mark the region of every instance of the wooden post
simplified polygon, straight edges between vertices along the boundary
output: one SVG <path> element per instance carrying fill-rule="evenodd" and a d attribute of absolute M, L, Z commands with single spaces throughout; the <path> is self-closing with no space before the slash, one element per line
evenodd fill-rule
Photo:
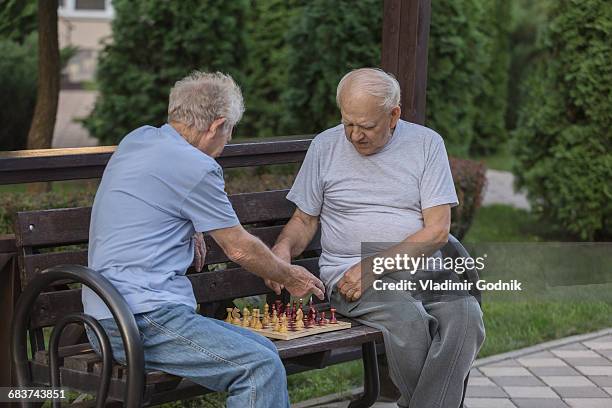
<path fill-rule="evenodd" d="M 401 88 L 402 119 L 415 123 L 424 124 L 426 116 L 426 102 L 428 41 L 431 11 L 431 0 L 384 0 L 382 41 L 381 68 L 387 72 L 392 73 L 397 79 Z M 381 386 L 380 393 L 381 397 L 394 401 L 398 399 L 400 395 L 390 378 L 386 355 L 381 355 L 378 360 Z"/>
<path fill-rule="evenodd" d="M 401 87 L 402 119 L 419 124 L 425 124 L 427 75 L 427 56 L 431 9 L 431 0 L 384 0 L 381 69 L 393 74 L 398 80 Z"/>
<path fill-rule="evenodd" d="M 7 387 L 14 385 L 13 380 L 12 361 L 10 351 L 10 339 L 12 316 L 14 307 L 19 291 L 19 274 L 17 268 L 15 254 L 15 243 L 13 235 L 0 235 L 0 312 L 2 316 L 0 320 L 0 387 Z"/>

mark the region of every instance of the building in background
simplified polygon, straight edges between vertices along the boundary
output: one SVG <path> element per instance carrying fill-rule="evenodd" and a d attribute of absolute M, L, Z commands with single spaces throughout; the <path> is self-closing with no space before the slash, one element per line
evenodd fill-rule
<path fill-rule="evenodd" d="M 69 62 L 64 72 L 69 82 L 74 83 L 93 80 L 94 78 L 98 55 L 103 46 L 103 41 L 111 41 L 111 22 L 114 16 L 114 10 L 110 0 L 60 0 L 58 12 L 58 31 L 60 48 L 68 46 L 77 47 L 78 52 Z"/>

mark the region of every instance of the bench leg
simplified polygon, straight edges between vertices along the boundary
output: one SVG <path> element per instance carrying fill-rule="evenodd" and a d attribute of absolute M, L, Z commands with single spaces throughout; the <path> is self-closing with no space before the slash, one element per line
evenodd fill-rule
<path fill-rule="evenodd" d="M 366 408 L 372 406 L 378 398 L 380 390 L 379 376 L 378 369 L 376 347 L 375 342 L 362 344 L 362 354 L 364 369 L 364 393 L 360 398 L 351 402 L 348 407 L 351 408 Z"/>

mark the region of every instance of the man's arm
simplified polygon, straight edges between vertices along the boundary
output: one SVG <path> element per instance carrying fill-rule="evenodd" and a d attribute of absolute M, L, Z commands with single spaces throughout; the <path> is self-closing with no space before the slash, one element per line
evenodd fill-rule
<path fill-rule="evenodd" d="M 235 262 L 256 275 L 282 284 L 292 295 L 302 297 L 311 292 L 320 299 L 324 298 L 324 286 L 321 281 L 305 269 L 296 265 L 291 265 L 276 255 L 261 241 L 256 237 L 248 233 L 241 225 L 210 231 L 211 235 L 231 261 Z"/>
<path fill-rule="evenodd" d="M 394 257 L 398 254 L 402 255 L 406 254 L 410 257 L 429 256 L 445 245 L 448 241 L 448 236 L 450 232 L 451 218 L 451 209 L 449 204 L 445 204 L 425 209 L 422 213 L 423 217 L 424 227 L 415 233 L 409 236 L 400 243 L 376 255 L 382 257 Z"/>
<path fill-rule="evenodd" d="M 451 217 L 450 204 L 444 204 L 425 209 L 422 213 L 424 225 L 422 229 L 409 236 L 399 243 L 376 255 L 369 257 L 349 268 L 337 284 L 338 291 L 350 301 L 357 300 L 361 295 L 363 290 L 372 283 L 375 277 L 372 271 L 373 257 L 394 258 L 398 255 L 402 256 L 406 255 L 411 258 L 415 258 L 423 256 L 428 257 L 442 247 L 448 242 L 448 236 L 450 231 Z M 366 276 L 362 276 L 362 266 L 367 271 Z M 385 273 L 393 272 L 395 269 L 385 269 Z M 362 277 L 366 280 L 362 282 Z"/>
<path fill-rule="evenodd" d="M 312 216 L 304 212 L 297 208 L 292 217 L 283 229 L 276 242 L 273 248 L 273 252 L 284 260 L 288 262 L 293 258 L 301 254 L 314 237 L 318 227 L 318 216 Z"/>

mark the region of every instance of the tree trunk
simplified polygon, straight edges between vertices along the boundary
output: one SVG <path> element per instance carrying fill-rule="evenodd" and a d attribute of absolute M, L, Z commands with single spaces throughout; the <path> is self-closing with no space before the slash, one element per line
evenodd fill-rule
<path fill-rule="evenodd" d="M 37 99 L 34 114 L 28 136 L 27 149 L 43 149 L 51 147 L 58 105 L 60 81 L 60 59 L 58 39 L 58 17 L 57 12 L 58 0 L 38 0 L 38 72 Z M 47 190 L 49 183 L 30 185 L 29 191 Z"/>

